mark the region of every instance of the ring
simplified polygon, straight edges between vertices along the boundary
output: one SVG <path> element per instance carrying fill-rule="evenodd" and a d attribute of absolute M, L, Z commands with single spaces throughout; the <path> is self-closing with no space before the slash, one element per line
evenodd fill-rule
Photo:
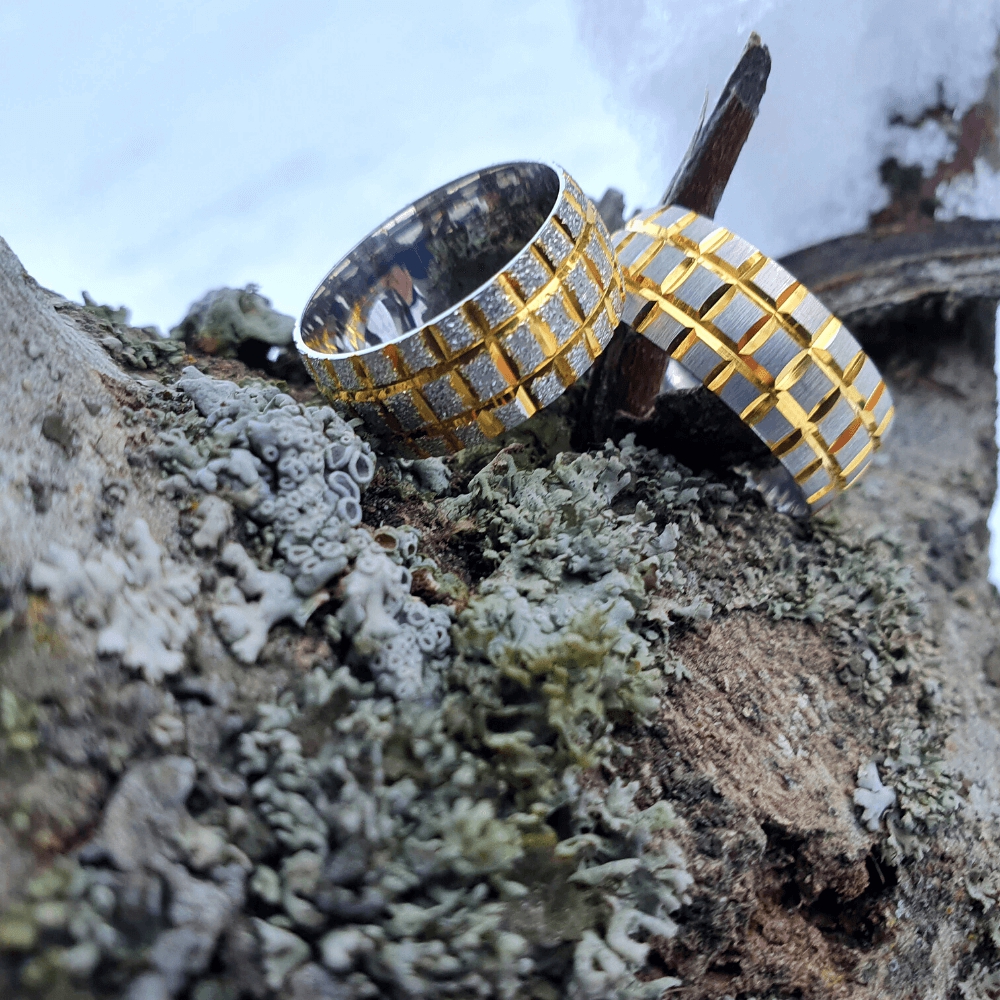
<path fill-rule="evenodd" d="M 868 466 L 895 414 L 891 396 L 878 370 L 843 324 L 786 270 L 745 241 L 709 219 L 678 205 L 636 216 L 612 237 L 626 280 L 626 299 L 621 318 L 666 352 L 673 363 L 682 369 L 676 382 L 701 383 L 725 402 L 768 446 L 792 479 L 811 509 L 816 510 L 858 479 Z"/>
<path fill-rule="evenodd" d="M 376 434 L 398 439 L 402 451 L 421 457 L 443 454 L 485 441 L 517 425 L 554 400 L 586 372 L 611 340 L 622 310 L 625 284 L 608 232 L 595 207 L 567 173 L 553 164 L 522 162 L 495 166 L 467 175 L 428 194 L 388 219 L 339 261 L 312 295 L 293 334 L 306 366 L 323 394 L 337 407 L 361 419 Z"/>

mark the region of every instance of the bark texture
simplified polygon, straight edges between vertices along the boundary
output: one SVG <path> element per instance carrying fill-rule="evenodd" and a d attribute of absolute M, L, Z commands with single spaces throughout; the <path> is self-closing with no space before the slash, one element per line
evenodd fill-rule
<path fill-rule="evenodd" d="M 988 583 L 985 522 L 996 478 L 992 426 L 995 398 L 988 308 L 969 308 L 923 323 L 873 328 L 870 341 L 899 401 L 897 423 L 871 476 L 834 507 L 834 517 L 870 540 L 846 544 L 838 527 L 804 526 L 769 510 L 731 475 L 702 481 L 675 471 L 642 473 L 609 504 L 606 524 L 676 523 L 676 571 L 657 585 L 650 577 L 642 621 L 656 664 L 671 671 L 657 711 L 647 722 L 620 721 L 617 750 L 581 779 L 603 801 L 634 780 L 638 808 L 665 802 L 678 817 L 672 833 L 691 878 L 672 936 L 647 935 L 651 950 L 638 978 L 678 977 L 690 997 L 989 997 L 997 988 L 997 834 L 1000 817 L 997 601 Z M 198 566 L 205 589 L 227 572 L 216 551 L 191 552 L 193 502 L 168 495 L 150 448 L 162 442 L 153 404 L 176 370 L 151 368 L 139 379 L 117 368 L 64 301 L 34 284 L 4 244 L 0 258 L 1 373 L 11 415 L 0 433 L 0 511 L 6 536 L 0 672 L 5 743 L 0 789 L 0 993 L 16 998 L 289 997 L 300 1000 L 361 996 L 372 981 L 382 995 L 405 996 L 417 981 L 363 956 L 341 958 L 319 895 L 305 899 L 303 857 L 276 844 L 254 797 L 234 776 L 234 734 L 254 733 L 258 703 L 276 720 L 307 677 L 344 663 L 345 646 L 313 624 L 278 624 L 257 664 L 240 665 L 208 612 L 207 593 L 179 675 L 150 684 L 115 656 L 96 654 L 92 635 L 29 585 L 30 569 L 54 541 L 69 548 L 122 547 L 127 526 L 140 516 L 163 551 Z M 436 470 L 384 464 L 365 496 L 366 521 L 384 546 L 414 525 L 439 567 L 414 572 L 414 592 L 459 611 L 489 588 L 502 519 L 521 526 L 539 514 L 538 476 L 551 474 L 579 416 L 572 397 L 486 455 L 466 454 L 446 471 L 454 496 L 446 501 L 425 489 Z M 542 926 L 550 944 L 530 952 L 538 970 L 531 996 L 558 996 L 587 908 L 558 910 L 566 872 L 552 869 L 552 893 L 526 896 L 504 927 L 528 938 Z M 92 879 L 82 912 L 121 937 L 88 972 L 86 947 L 69 957 L 52 895 L 65 859 L 78 859 Z M 871 761 L 907 809 L 927 811 L 914 830 L 859 821 L 857 771 Z M 898 585 L 900 554 L 927 593 L 925 633 L 910 635 L 879 602 Z M 323 712 L 312 710 L 291 723 L 306 760 L 332 731 Z M 156 918 L 148 902 L 157 891 L 194 906 L 195 923 L 176 908 Z M 236 893 L 226 871 L 245 858 L 256 887 Z M 860 655 L 875 634 L 895 652 L 874 665 Z M 842 593 L 820 589 L 812 611 L 807 592 L 819 578 L 851 580 Z M 251 545 L 239 510 L 221 535 Z M 443 990 L 449 975 L 441 970 L 425 981 Z M 743 454 L 734 440 L 719 468 Z M 437 944 L 414 931 L 412 948 Z"/>

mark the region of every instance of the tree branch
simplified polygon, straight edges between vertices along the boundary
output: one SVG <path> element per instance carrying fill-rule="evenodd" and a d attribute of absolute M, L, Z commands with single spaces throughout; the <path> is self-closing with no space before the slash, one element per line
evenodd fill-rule
<path fill-rule="evenodd" d="M 753 32 L 711 115 L 700 123 L 685 156 L 663 198 L 663 204 L 676 203 L 710 217 L 714 215 L 740 153 L 756 118 L 765 89 L 771 63 L 769 52 L 757 34 Z M 590 425 L 579 428 L 580 443 L 603 440 L 611 431 L 620 412 L 639 419 L 648 416 L 662 387 L 669 359 L 664 351 L 626 325 L 621 324 L 607 349 L 594 364 L 586 404 Z"/>
<path fill-rule="evenodd" d="M 841 237 L 799 250 L 781 259 L 782 263 L 847 324 L 865 328 L 926 298 L 947 298 L 953 303 L 978 298 L 1000 300 L 1000 221 L 963 219 L 945 222 L 932 222 L 919 232 L 867 231 Z"/>
<path fill-rule="evenodd" d="M 757 34 L 753 32 L 711 115 L 697 130 L 682 162 L 662 198 L 661 204 L 680 204 L 710 218 L 714 216 L 734 167 L 757 116 L 771 67 L 769 51 Z"/>

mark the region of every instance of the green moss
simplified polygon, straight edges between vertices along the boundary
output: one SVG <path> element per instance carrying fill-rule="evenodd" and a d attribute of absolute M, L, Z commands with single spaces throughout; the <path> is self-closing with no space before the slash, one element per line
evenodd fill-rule
<path fill-rule="evenodd" d="M 38 711 L 37 706 L 19 699 L 9 688 L 3 687 L 0 691 L 0 731 L 2 731 L 4 744 L 8 749 L 23 752 L 34 750 L 38 744 L 38 735 L 37 731 Z"/>

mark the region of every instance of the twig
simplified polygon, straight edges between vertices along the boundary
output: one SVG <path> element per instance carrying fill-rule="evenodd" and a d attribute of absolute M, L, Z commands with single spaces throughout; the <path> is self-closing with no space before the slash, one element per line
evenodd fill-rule
<path fill-rule="evenodd" d="M 663 203 L 677 203 L 710 217 L 714 215 L 727 183 L 757 115 L 771 65 L 769 52 L 757 34 L 753 32 L 710 117 L 700 121 L 687 152 L 664 196 Z M 594 365 L 586 403 L 589 425 L 580 429 L 579 440 L 601 441 L 611 432 L 619 411 L 637 418 L 649 415 L 662 386 L 668 359 L 666 353 L 623 323 L 607 349 Z"/>
<path fill-rule="evenodd" d="M 686 154 L 663 197 L 661 204 L 679 204 L 710 217 L 714 216 L 734 167 L 757 116 L 771 67 L 769 51 L 757 34 L 753 32 L 711 115 L 697 130 Z"/>

